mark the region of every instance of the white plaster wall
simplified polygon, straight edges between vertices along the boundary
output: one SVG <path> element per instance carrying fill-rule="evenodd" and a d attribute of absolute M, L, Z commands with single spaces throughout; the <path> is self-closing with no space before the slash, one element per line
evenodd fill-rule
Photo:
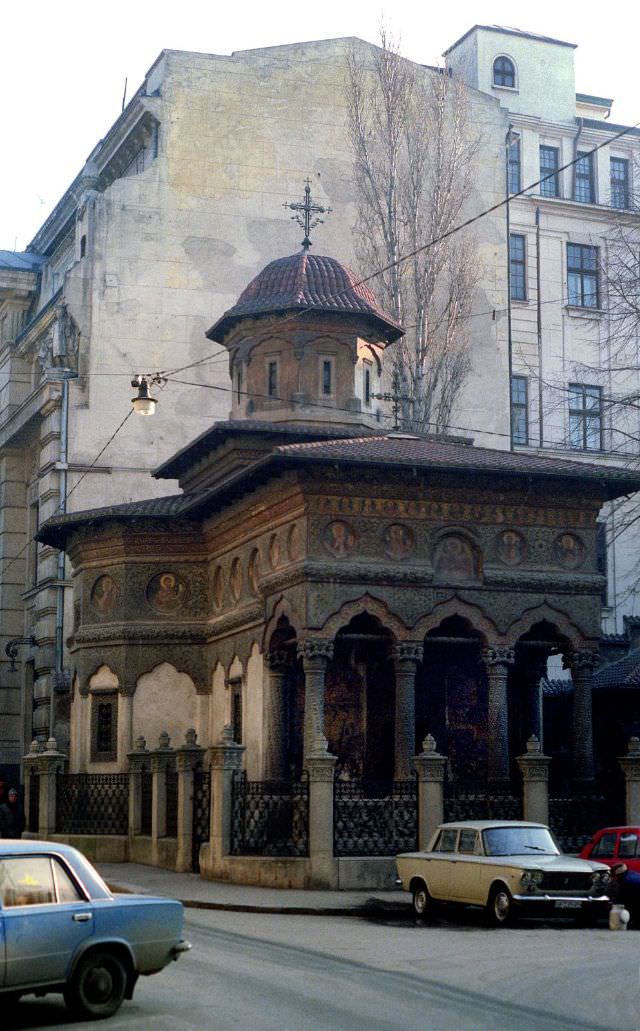
<path fill-rule="evenodd" d="M 254 643 L 248 660 L 245 681 L 245 714 L 244 732 L 246 749 L 246 766 L 249 779 L 260 779 L 262 775 L 263 737 L 264 678 L 265 672 L 263 658 L 258 646 Z"/>
<path fill-rule="evenodd" d="M 132 722 L 133 726 L 133 740 L 140 735 L 145 736 L 148 749 L 157 748 L 160 733 L 167 731 L 171 739 L 172 748 L 184 744 L 184 735 L 186 730 L 196 725 L 197 709 L 197 697 L 195 687 L 191 679 L 187 674 L 178 672 L 174 667 L 167 663 L 163 663 L 152 671 L 141 676 L 137 683 L 133 698 Z"/>

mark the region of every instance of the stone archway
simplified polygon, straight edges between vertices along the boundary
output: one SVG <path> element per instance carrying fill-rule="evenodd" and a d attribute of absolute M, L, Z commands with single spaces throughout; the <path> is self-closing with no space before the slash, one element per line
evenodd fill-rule
<path fill-rule="evenodd" d="M 298 637 L 296 629 L 283 613 L 277 619 L 266 642 L 267 647 L 264 654 L 265 666 L 264 735 L 264 779 L 272 781 L 299 780 L 303 764 L 303 742 L 305 687 L 304 676 L 297 652 Z"/>

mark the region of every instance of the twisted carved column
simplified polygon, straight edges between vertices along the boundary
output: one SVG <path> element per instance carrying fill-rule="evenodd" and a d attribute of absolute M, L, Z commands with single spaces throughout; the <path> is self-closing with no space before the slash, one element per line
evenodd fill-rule
<path fill-rule="evenodd" d="M 268 687 L 264 715 L 264 739 L 265 743 L 264 762 L 264 779 L 269 780 L 285 780 L 288 772 L 287 765 L 288 702 L 287 695 L 289 672 L 291 665 L 291 653 L 285 649 L 268 652 L 265 656 L 265 661 L 268 671 Z"/>
<path fill-rule="evenodd" d="M 305 678 L 304 731 L 304 761 L 311 755 L 327 753 L 327 740 L 324 734 L 324 699 L 326 667 L 333 657 L 334 647 L 333 641 L 308 637 L 298 645 L 298 654 L 302 661 Z"/>
<path fill-rule="evenodd" d="M 508 668 L 514 663 L 515 654 L 513 648 L 502 646 L 487 647 L 483 652 L 483 659 L 487 668 L 488 684 L 488 780 L 495 782 L 507 782 L 509 778 L 509 751 L 508 728 L 507 690 Z"/>
<path fill-rule="evenodd" d="M 415 750 L 415 676 L 417 667 L 423 656 L 423 647 L 422 643 L 402 642 L 394 645 L 392 652 L 395 672 L 395 734 L 394 779 L 403 780 L 411 778 L 413 774 L 413 761 Z"/>
<path fill-rule="evenodd" d="M 577 781 L 588 781 L 594 779 L 593 738 L 591 679 L 592 672 L 598 661 L 597 652 L 585 651 L 574 652 L 568 659 L 567 664 L 571 670 L 571 675 L 574 686 L 573 715 L 573 779 Z"/>

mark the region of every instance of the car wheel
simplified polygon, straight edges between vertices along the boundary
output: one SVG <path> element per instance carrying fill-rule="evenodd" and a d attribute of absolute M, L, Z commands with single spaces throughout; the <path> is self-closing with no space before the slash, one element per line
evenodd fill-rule
<path fill-rule="evenodd" d="M 412 905 L 413 913 L 416 919 L 421 920 L 425 918 L 429 913 L 432 907 L 432 900 L 427 887 L 423 881 L 419 881 L 413 886 Z"/>
<path fill-rule="evenodd" d="M 486 908 L 487 919 L 490 926 L 497 927 L 505 926 L 513 920 L 513 903 L 511 895 L 506 886 L 501 884 L 492 886 Z"/>
<path fill-rule="evenodd" d="M 71 1011 L 80 1016 L 93 1017 L 109 1017 L 117 1011 L 124 999 L 127 983 L 127 973 L 120 959 L 112 953 L 104 951 L 93 953 L 81 960 L 70 984 L 64 994 L 66 1004 Z"/>

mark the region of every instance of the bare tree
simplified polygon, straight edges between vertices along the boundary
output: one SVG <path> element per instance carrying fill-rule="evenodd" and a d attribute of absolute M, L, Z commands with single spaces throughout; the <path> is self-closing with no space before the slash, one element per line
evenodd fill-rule
<path fill-rule="evenodd" d="M 357 203 L 356 242 L 363 273 L 383 269 L 376 281 L 376 294 L 390 312 L 404 327 L 407 335 L 395 345 L 392 371 L 397 391 L 411 399 L 404 409 L 404 425 L 417 430 L 445 430 L 450 422 L 455 401 L 471 369 L 467 320 L 480 271 L 474 239 L 460 234 L 442 239 L 456 225 L 472 183 L 478 139 L 471 126 L 468 94 L 462 82 L 441 71 L 422 68 L 404 59 L 393 41 L 383 28 L 380 47 L 371 58 L 370 52 L 353 47 L 348 57 L 347 84 L 350 135 L 353 148 Z"/>

